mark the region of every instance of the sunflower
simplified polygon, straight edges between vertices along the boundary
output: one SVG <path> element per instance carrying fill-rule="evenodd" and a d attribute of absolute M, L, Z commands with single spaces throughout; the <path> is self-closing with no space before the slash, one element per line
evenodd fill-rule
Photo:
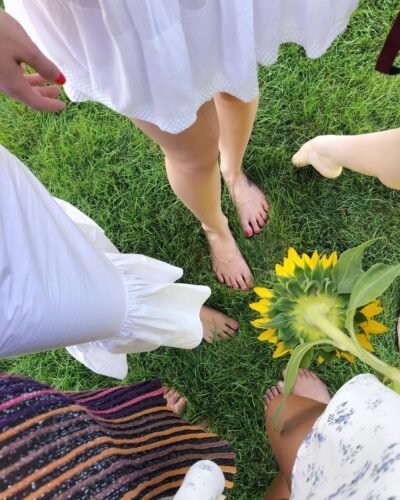
<path fill-rule="evenodd" d="M 258 337 L 260 341 L 266 341 L 277 346 L 272 358 L 277 358 L 291 353 L 299 344 L 327 339 L 327 335 L 319 328 L 307 321 L 307 312 L 316 309 L 327 318 L 332 325 L 347 333 L 346 328 L 346 315 L 350 294 L 339 293 L 335 276 L 335 267 L 338 261 L 338 257 L 336 251 L 329 255 L 319 255 L 316 250 L 311 256 L 305 254 L 299 255 L 294 248 L 289 248 L 287 257 L 284 258 L 283 264 L 276 264 L 275 271 L 277 280 L 272 289 L 257 287 L 253 289 L 259 298 L 258 302 L 250 304 L 250 308 L 260 313 L 260 318 L 251 322 L 253 326 L 264 330 Z M 387 327 L 373 318 L 384 311 L 377 299 L 357 310 L 354 316 L 354 327 L 358 343 L 368 351 L 373 352 L 374 348 L 370 341 L 372 335 L 383 334 L 389 331 Z M 339 349 L 331 345 L 325 345 L 314 350 L 314 354 L 319 364 L 336 357 L 344 358 L 353 363 L 355 359 L 354 354 Z"/>

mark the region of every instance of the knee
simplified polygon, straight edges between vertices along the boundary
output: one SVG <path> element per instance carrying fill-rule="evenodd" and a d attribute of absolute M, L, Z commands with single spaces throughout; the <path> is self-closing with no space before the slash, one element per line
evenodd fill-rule
<path fill-rule="evenodd" d="M 219 151 L 218 144 L 218 135 L 210 135 L 207 137 L 199 138 L 198 144 L 195 144 L 193 147 L 186 150 L 184 149 L 176 152 L 172 155 L 168 155 L 167 158 L 168 164 L 184 173 L 188 173 L 203 174 L 211 172 L 215 170 L 217 164 Z"/>

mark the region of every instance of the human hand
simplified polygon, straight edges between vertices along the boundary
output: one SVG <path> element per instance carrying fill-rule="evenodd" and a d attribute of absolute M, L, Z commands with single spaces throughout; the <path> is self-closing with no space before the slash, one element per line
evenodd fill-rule
<path fill-rule="evenodd" d="M 37 111 L 60 111 L 66 106 L 62 101 L 57 99 L 60 93 L 59 86 L 65 84 L 65 78 L 55 64 L 45 57 L 29 37 L 25 31 L 15 19 L 4 11 L 0 9 L 0 91 L 32 108 Z M 37 74 L 26 74 L 21 63 L 26 63 L 35 70 Z M 58 85 L 42 85 L 51 82 Z"/>

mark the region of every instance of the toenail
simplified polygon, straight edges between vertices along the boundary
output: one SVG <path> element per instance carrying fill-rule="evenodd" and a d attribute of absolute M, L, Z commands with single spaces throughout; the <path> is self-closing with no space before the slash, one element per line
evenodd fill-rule
<path fill-rule="evenodd" d="M 247 237 L 251 237 L 252 236 L 252 232 L 250 231 L 246 231 L 245 234 Z"/>
<path fill-rule="evenodd" d="M 232 325 L 234 329 L 238 329 L 239 328 L 239 324 L 237 322 L 233 322 Z"/>

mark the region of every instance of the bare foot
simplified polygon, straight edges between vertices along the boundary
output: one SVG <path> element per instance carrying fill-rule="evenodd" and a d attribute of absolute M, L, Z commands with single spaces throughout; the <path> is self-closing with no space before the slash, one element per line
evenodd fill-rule
<path fill-rule="evenodd" d="M 175 390 L 167 387 L 163 387 L 164 389 L 164 398 L 167 403 L 167 407 L 172 410 L 175 414 L 179 415 L 185 411 L 187 404 L 187 400 L 183 397 Z"/>
<path fill-rule="evenodd" d="M 234 203 L 238 211 L 240 217 L 241 225 L 247 237 L 251 237 L 255 234 L 259 234 L 266 223 L 268 219 L 268 211 L 269 207 L 266 199 L 263 193 L 257 185 L 242 172 L 234 176 L 229 176 L 224 175 L 224 179 Z"/>
<path fill-rule="evenodd" d="M 335 150 L 335 136 L 319 136 L 305 143 L 298 152 L 292 157 L 292 163 L 299 168 L 311 165 L 323 176 L 329 178 L 336 178 L 342 173 L 343 167 L 337 163 L 330 152 Z"/>
<path fill-rule="evenodd" d="M 210 247 L 212 263 L 212 268 L 220 283 L 224 283 L 229 287 L 246 291 L 254 286 L 251 272 L 246 262 L 240 252 L 232 235 L 228 229 L 226 233 L 221 234 L 205 229 L 206 234 Z"/>
<path fill-rule="evenodd" d="M 200 311 L 200 317 L 203 327 L 203 339 L 208 343 L 212 343 L 213 341 L 226 340 L 236 335 L 239 328 L 239 324 L 228 316 L 220 312 L 206 306 L 203 306 Z"/>
<path fill-rule="evenodd" d="M 307 369 L 300 369 L 298 373 L 297 380 L 294 388 L 292 394 L 310 399 L 315 400 L 324 404 L 328 404 L 331 398 L 326 386 L 318 376 L 313 372 Z M 277 387 L 280 393 L 283 393 L 284 385 L 284 381 L 278 381 Z"/>

